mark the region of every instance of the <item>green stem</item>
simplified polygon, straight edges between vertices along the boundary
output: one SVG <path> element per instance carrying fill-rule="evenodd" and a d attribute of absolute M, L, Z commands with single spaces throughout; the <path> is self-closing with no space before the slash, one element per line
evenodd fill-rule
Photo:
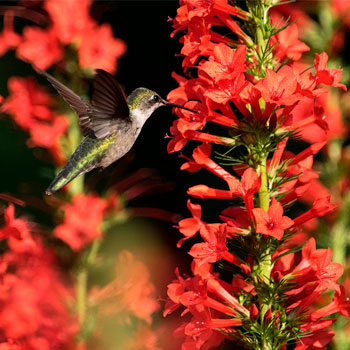
<path fill-rule="evenodd" d="M 77 307 L 77 311 L 79 323 L 81 327 L 83 326 L 86 318 L 86 311 L 87 289 L 87 284 L 88 276 L 87 269 L 84 267 L 79 270 L 77 277 L 76 286 Z"/>
<path fill-rule="evenodd" d="M 261 186 L 259 192 L 259 200 L 260 208 L 261 208 L 266 211 L 269 209 L 269 204 L 270 200 L 268 192 L 268 179 L 267 174 L 266 157 L 267 156 L 263 155 L 261 161 L 260 168 L 261 182 Z"/>
<path fill-rule="evenodd" d="M 90 266 L 94 265 L 98 251 L 101 245 L 101 239 L 99 239 L 94 241 L 90 248 L 90 250 L 87 257 L 87 265 Z"/>
<path fill-rule="evenodd" d="M 82 331 L 86 320 L 87 306 L 87 300 L 88 278 L 88 273 L 89 267 L 95 263 L 96 257 L 101 244 L 101 240 L 95 240 L 90 247 L 84 260 L 83 256 L 83 262 L 78 272 L 76 282 L 76 305 L 79 323 Z"/>
<path fill-rule="evenodd" d="M 269 209 L 269 205 L 270 201 L 268 189 L 268 182 L 266 160 L 266 155 L 262 155 L 261 163 L 260 167 L 261 185 L 259 192 L 259 200 L 260 208 L 266 211 Z M 273 266 L 271 259 L 271 255 L 270 251 L 269 246 L 266 246 L 261 255 L 259 261 L 259 276 L 262 281 L 268 286 L 270 285 L 270 281 L 271 273 Z M 261 324 L 264 324 L 264 320 L 266 312 L 270 309 L 271 305 L 266 303 L 263 296 L 259 296 L 260 306 L 260 318 Z M 271 350 L 271 346 L 265 338 L 263 333 L 262 338 L 261 350 Z M 260 242 L 262 242 L 261 237 L 260 238 Z"/>

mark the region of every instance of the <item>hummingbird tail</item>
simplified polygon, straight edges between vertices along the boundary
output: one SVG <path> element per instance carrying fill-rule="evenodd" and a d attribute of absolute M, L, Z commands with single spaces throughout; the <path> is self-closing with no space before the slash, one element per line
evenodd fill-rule
<path fill-rule="evenodd" d="M 48 187 L 45 192 L 48 196 L 54 193 L 60 189 L 79 175 L 81 174 L 81 172 L 77 173 L 68 172 L 70 171 L 65 166 L 58 174 Z"/>
<path fill-rule="evenodd" d="M 75 151 L 65 166 L 58 174 L 46 190 L 46 194 L 50 195 L 60 189 L 78 176 L 83 174 L 99 166 L 99 163 L 104 153 L 104 152 L 111 143 L 116 139 L 114 137 L 111 142 L 109 139 L 105 140 L 106 139 L 99 140 L 92 138 L 85 138 L 80 144 Z"/>

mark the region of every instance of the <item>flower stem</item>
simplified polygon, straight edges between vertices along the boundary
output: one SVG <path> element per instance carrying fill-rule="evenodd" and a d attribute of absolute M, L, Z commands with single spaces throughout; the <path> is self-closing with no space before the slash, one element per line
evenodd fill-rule
<path fill-rule="evenodd" d="M 259 200 L 260 208 L 266 211 L 269 209 L 269 205 L 270 201 L 268 190 L 268 181 L 267 176 L 266 155 L 262 155 L 260 167 L 261 185 L 259 192 Z M 273 267 L 270 250 L 269 246 L 266 246 L 262 252 L 260 257 L 258 258 L 259 262 L 259 267 L 258 271 L 259 275 L 259 280 L 262 280 L 267 287 L 270 285 L 270 280 L 271 272 Z M 266 303 L 266 299 L 263 295 L 259 295 L 260 309 L 260 320 L 261 324 L 265 324 L 265 314 L 271 307 L 270 303 Z M 261 350 L 271 350 L 271 347 L 269 343 L 265 338 L 264 334 L 262 334 L 262 339 Z M 262 239 L 260 239 L 260 243 L 262 243 Z"/>
<path fill-rule="evenodd" d="M 82 267 L 78 273 L 77 278 L 76 287 L 77 307 L 77 311 L 79 323 L 82 329 L 86 318 L 86 309 L 87 291 L 87 287 L 88 275 L 86 267 Z"/>
<path fill-rule="evenodd" d="M 269 209 L 269 203 L 270 199 L 268 193 L 267 169 L 266 162 L 266 157 L 267 156 L 263 155 L 261 161 L 260 167 L 261 185 L 259 192 L 259 200 L 260 208 L 261 208 L 266 211 Z"/>

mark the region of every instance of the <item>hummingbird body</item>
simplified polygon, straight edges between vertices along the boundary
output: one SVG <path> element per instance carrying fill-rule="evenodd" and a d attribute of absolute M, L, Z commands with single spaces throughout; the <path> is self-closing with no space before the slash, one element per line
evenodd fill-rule
<path fill-rule="evenodd" d="M 129 151 L 135 142 L 145 122 L 157 108 L 166 105 L 174 106 L 194 112 L 187 108 L 174 104 L 162 99 L 156 92 L 145 88 L 137 88 L 126 99 L 120 87 L 111 75 L 107 72 L 99 69 L 94 78 L 94 91 L 91 103 L 87 102 L 53 77 L 40 69 L 36 68 L 41 74 L 45 76 L 61 95 L 70 105 L 78 115 L 81 131 L 85 137 L 74 152 L 63 169 L 59 172 L 46 191 L 46 195 L 57 191 L 78 176 L 98 167 L 104 168 L 119 159 Z"/>

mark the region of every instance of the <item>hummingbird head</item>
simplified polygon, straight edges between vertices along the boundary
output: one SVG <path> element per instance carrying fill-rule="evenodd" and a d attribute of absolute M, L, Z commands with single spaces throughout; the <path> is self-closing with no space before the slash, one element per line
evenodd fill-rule
<path fill-rule="evenodd" d="M 198 113 L 195 111 L 187 108 L 176 104 L 171 103 L 161 98 L 159 94 L 149 89 L 140 87 L 136 89 L 129 95 L 127 99 L 127 103 L 131 112 L 131 114 L 144 122 L 147 120 L 156 109 L 162 106 L 172 106 L 191 111 L 191 112 Z"/>

